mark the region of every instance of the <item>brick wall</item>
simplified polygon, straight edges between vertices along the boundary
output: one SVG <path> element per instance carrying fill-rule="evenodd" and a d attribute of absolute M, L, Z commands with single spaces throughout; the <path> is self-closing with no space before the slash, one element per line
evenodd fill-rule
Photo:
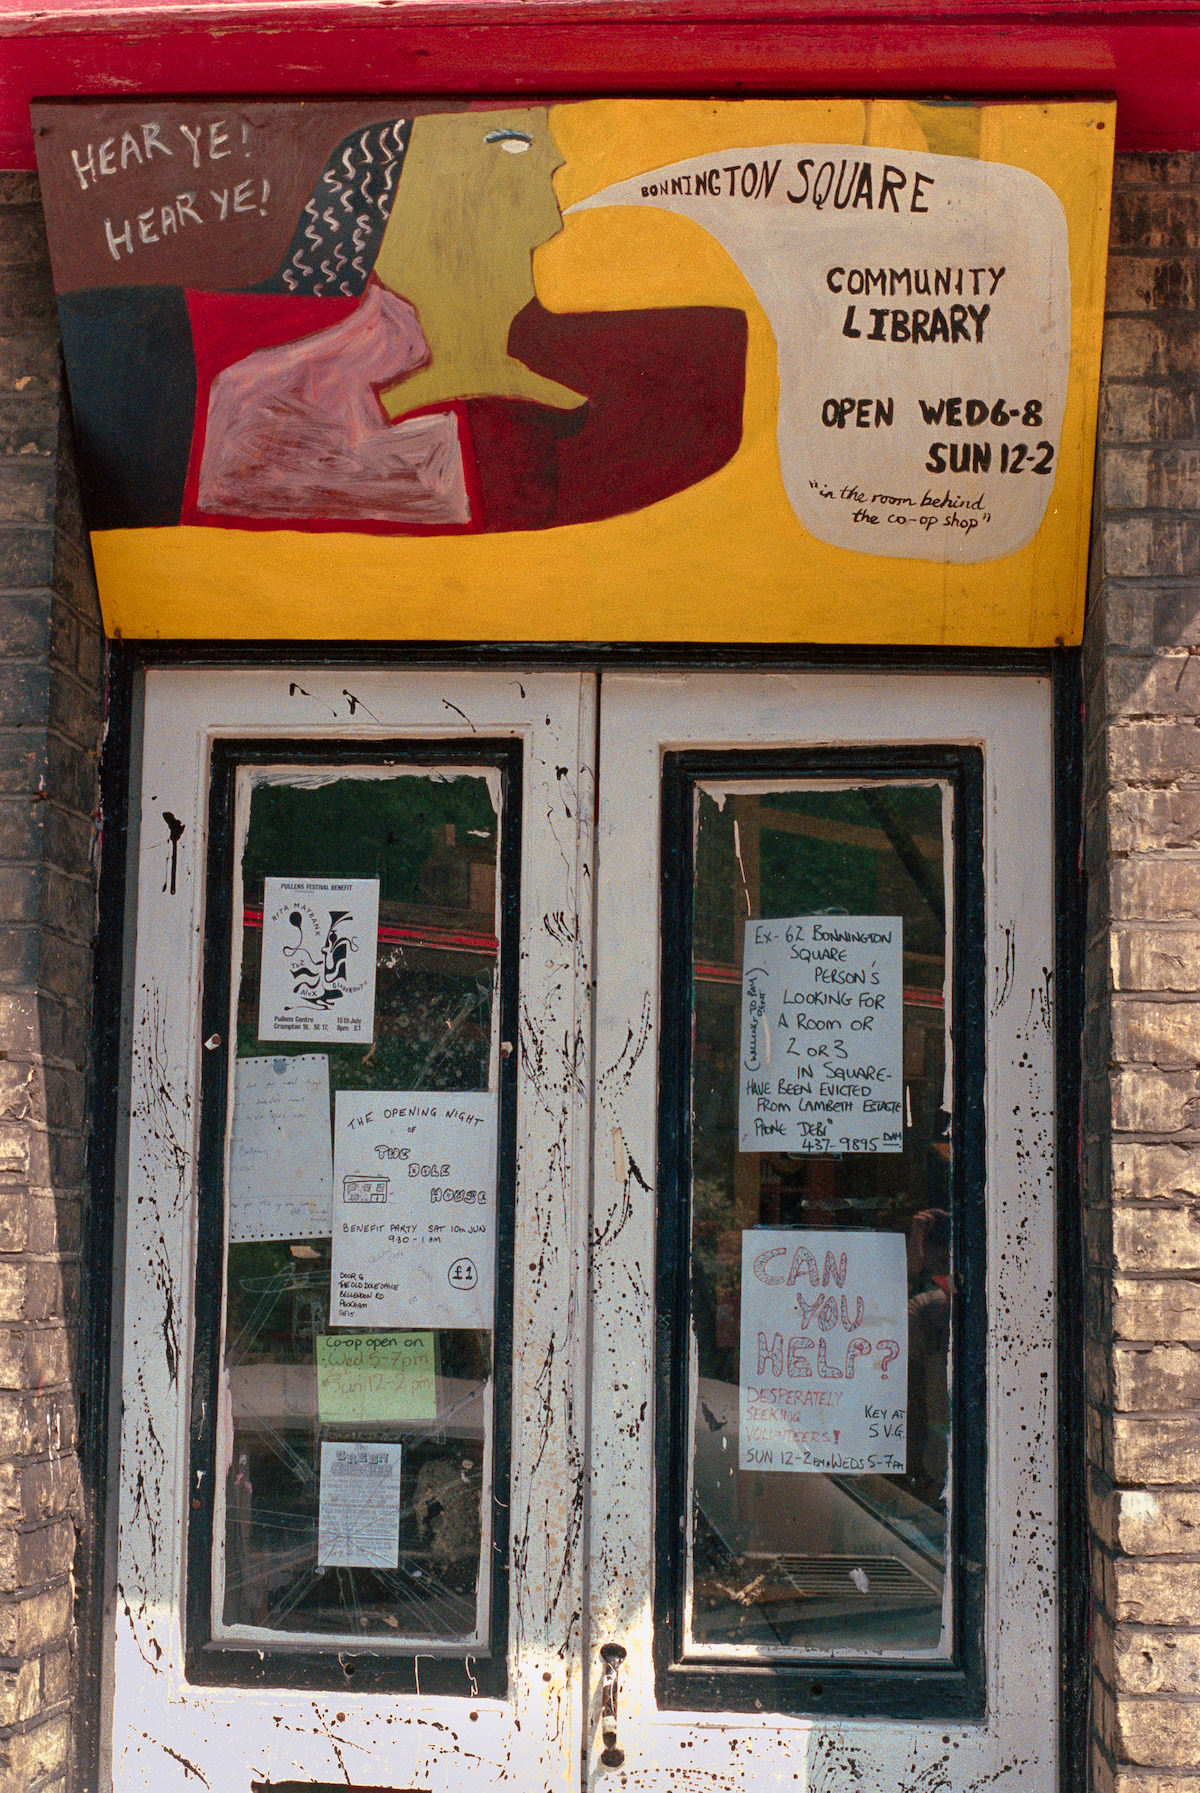
<path fill-rule="evenodd" d="M 1089 870 L 1087 1075 L 1084 1105 L 1090 1482 L 1093 1535 L 1093 1783 L 1103 1793 L 1200 1793 L 1200 379 L 1200 156 L 1121 158 L 1115 185 L 1092 592 L 1086 643 L 1087 723 L 1086 845 Z"/>
<path fill-rule="evenodd" d="M 0 1074 L 0 1786 L 8 1793 L 56 1792 L 71 1784 L 73 1660 L 73 1561 L 83 1506 L 75 1447 L 79 1254 L 85 1163 L 85 1094 L 95 913 L 94 849 L 103 652 L 95 595 L 78 507 L 61 392 L 58 341 L 36 182 L 31 176 L 0 173 Z"/>

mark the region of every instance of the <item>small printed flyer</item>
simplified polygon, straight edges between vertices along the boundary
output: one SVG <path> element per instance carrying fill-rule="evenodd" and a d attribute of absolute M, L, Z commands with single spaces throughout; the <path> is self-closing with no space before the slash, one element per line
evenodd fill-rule
<path fill-rule="evenodd" d="M 490 1093 L 336 1091 L 335 1097 L 331 1325 L 363 1327 L 488 1329 L 493 1325 L 496 1188 L 496 1096 Z"/>
<path fill-rule="evenodd" d="M 324 880 L 267 878 L 264 882 L 258 1036 L 264 1042 L 320 1040 L 369 1044 L 373 1041 L 379 904 L 379 879 Z"/>
<path fill-rule="evenodd" d="M 900 1153 L 903 1148 L 903 930 L 901 917 L 821 915 L 747 921 L 744 944 L 739 1101 L 739 1149 L 744 1152 L 831 1153 Z"/>
<path fill-rule="evenodd" d="M 235 1242 L 329 1238 L 331 1230 L 332 1186 L 328 1056 L 322 1053 L 240 1059 L 234 1067 L 234 1102 L 230 1141 L 229 1196 L 229 1240 Z"/>
<path fill-rule="evenodd" d="M 801 1473 L 898 1474 L 906 1469 L 908 1345 L 906 1240 L 901 1232 L 759 1228 L 743 1232 L 739 1396 L 739 1468 Z"/>
<path fill-rule="evenodd" d="M 399 1561 L 399 1526 L 402 1446 L 396 1443 L 384 1444 L 321 1442 L 318 1519 L 317 1566 L 322 1567 L 396 1568 Z"/>

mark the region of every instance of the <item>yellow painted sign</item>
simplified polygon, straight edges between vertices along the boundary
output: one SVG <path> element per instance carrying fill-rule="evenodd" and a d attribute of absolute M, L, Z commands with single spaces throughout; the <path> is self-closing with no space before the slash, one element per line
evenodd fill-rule
<path fill-rule="evenodd" d="M 506 109 L 373 101 L 39 107 L 39 156 L 104 616 L 110 632 L 136 637 L 1046 645 L 1080 639 L 1086 570 L 1114 115 L 1107 103 L 989 105 L 845 100 L 606 100 Z"/>

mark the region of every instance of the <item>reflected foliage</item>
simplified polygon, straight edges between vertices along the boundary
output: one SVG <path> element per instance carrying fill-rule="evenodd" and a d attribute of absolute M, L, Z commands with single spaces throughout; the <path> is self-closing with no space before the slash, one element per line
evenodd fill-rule
<path fill-rule="evenodd" d="M 223 1549 L 215 1552 L 224 1623 L 263 1637 L 441 1641 L 471 1637 L 476 1628 L 492 1380 L 490 1333 L 435 1331 L 436 1411 L 425 1421 L 331 1424 L 320 1420 L 314 1342 L 330 1329 L 331 1239 L 323 1238 L 235 1243 L 226 1248 L 223 1380 L 229 1412 Z M 237 1056 L 263 1054 L 257 1031 L 264 878 L 379 878 L 380 906 L 374 1041 L 368 1047 L 326 1041 L 331 1099 L 337 1090 L 486 1090 L 496 1057 L 497 889 L 499 821 L 485 776 L 399 771 L 382 777 L 348 774 L 327 781 L 255 782 L 241 869 L 242 948 L 237 980 Z M 317 1561 L 321 1443 L 347 1440 L 397 1442 L 402 1446 L 399 1532 L 395 1568 L 321 1568 Z M 271 1057 L 313 1051 L 311 1040 L 270 1044 Z"/>
<path fill-rule="evenodd" d="M 953 1196 L 948 1113 L 944 1110 L 946 950 L 943 787 L 935 782 L 801 785 L 791 780 L 767 792 L 728 784 L 696 791 L 693 928 L 691 1315 L 697 1354 L 693 1455 L 692 1634 L 696 1644 L 750 1643 L 808 1652 L 929 1648 L 940 1640 L 947 1535 L 946 1490 L 949 1460 L 950 1214 Z M 909 1278 L 908 1469 L 903 1476 L 834 1476 L 739 1470 L 737 1441 L 742 1235 L 756 1226 L 901 1232 L 906 1237 Z M 903 924 L 905 1130 L 903 1152 L 848 1157 L 738 1151 L 738 1110 L 742 944 L 747 919 L 824 914 L 901 916 Z"/>

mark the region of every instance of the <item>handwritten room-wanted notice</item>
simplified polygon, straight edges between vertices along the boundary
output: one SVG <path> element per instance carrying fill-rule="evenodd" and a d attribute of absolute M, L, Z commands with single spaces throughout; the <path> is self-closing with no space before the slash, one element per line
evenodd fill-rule
<path fill-rule="evenodd" d="M 739 1468 L 801 1473 L 892 1474 L 905 1472 L 908 1374 L 906 1245 L 904 1234 L 866 1231 L 759 1228 L 743 1232 L 739 1397 Z"/>
<path fill-rule="evenodd" d="M 744 945 L 739 1100 L 739 1147 L 743 1152 L 836 1153 L 899 1153 L 903 1144 L 902 967 L 902 917 L 821 915 L 747 921 Z"/>

